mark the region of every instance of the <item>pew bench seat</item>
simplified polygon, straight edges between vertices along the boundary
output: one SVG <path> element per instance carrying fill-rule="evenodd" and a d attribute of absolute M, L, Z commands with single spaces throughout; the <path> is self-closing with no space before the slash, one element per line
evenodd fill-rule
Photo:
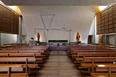
<path fill-rule="evenodd" d="M 28 64 L 28 67 L 31 68 L 41 68 L 37 65 L 39 64 Z M 24 68 L 25 66 L 26 68 L 26 64 L 22 64 Z"/>
<path fill-rule="evenodd" d="M 112 66 L 116 67 L 116 64 L 110 63 L 94 63 L 92 66 L 92 63 L 81 63 L 81 67 L 78 68 L 89 68 L 93 66 L 96 67 L 102 65 L 106 66 L 105 67 L 111 66 L 114 67 Z"/>
<path fill-rule="evenodd" d="M 8 67 L 12 66 L 13 68 L 13 66 L 15 67 L 18 66 L 16 67 L 21 66 L 25 68 L 26 66 L 26 64 L 0 64 L 0 67 Z M 41 68 L 37 65 L 39 64 L 28 64 L 28 67 L 31 68 Z"/>
<path fill-rule="evenodd" d="M 91 73 L 91 77 L 108 77 L 108 73 Z M 111 73 L 111 77 L 116 77 L 116 73 Z"/>
<path fill-rule="evenodd" d="M 13 73 L 12 72 L 11 77 L 27 77 L 28 75 L 28 73 Z M 5 73 L 2 74 L 1 72 L 0 77 L 8 77 L 8 74 L 3 74 Z"/>

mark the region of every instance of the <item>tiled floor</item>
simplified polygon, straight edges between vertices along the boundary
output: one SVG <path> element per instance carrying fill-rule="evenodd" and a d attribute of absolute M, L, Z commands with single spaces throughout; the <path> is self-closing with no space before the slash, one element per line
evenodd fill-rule
<path fill-rule="evenodd" d="M 49 58 L 45 64 L 44 63 L 44 67 L 40 70 L 39 71 L 37 76 L 35 77 L 81 77 L 79 72 L 73 63 L 72 63 L 70 59 L 67 55 L 65 51 L 52 51 L 50 54 Z"/>

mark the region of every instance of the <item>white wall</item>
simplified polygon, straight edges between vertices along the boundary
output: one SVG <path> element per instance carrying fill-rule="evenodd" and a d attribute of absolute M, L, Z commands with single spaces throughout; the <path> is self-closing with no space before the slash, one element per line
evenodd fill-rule
<path fill-rule="evenodd" d="M 95 16 L 92 22 L 90 30 L 89 35 L 93 35 L 92 42 L 93 43 L 99 43 L 99 35 L 97 35 L 97 31 L 96 22 L 96 18 Z"/>
<path fill-rule="evenodd" d="M 97 28 L 96 21 L 96 17 L 94 18 L 95 30 L 95 43 L 99 43 L 99 35 L 97 35 Z"/>
<path fill-rule="evenodd" d="M 26 30 L 25 30 L 27 34 L 27 41 L 31 40 L 31 37 L 35 37 L 36 39 L 36 33 L 39 32 L 40 32 L 41 37 L 40 38 L 42 42 L 45 42 L 48 40 L 54 39 L 59 40 L 57 39 L 61 40 L 59 39 L 69 40 L 69 37 L 72 37 L 70 39 L 71 42 L 75 42 L 76 40 L 76 38 L 75 37 L 77 32 L 81 33 L 80 34 L 82 43 L 87 43 L 87 40 L 91 24 L 94 17 L 95 12 L 96 8 L 97 7 L 87 6 L 20 6 L 21 11 L 23 15 L 25 27 L 26 27 Z M 71 32 L 71 36 L 69 36 L 69 32 L 68 34 L 67 32 L 62 30 L 63 31 L 55 30 L 57 31 L 52 31 L 48 30 L 50 31 L 45 30 L 45 32 L 42 30 L 36 30 L 34 29 L 40 28 L 44 28 L 44 25 L 43 25 L 40 15 L 42 14 L 55 14 L 52 24 L 49 26 L 52 28 L 58 29 L 62 29 L 64 27 L 69 30 L 71 29 L 72 30 Z M 46 40 L 45 36 L 46 38 L 47 36 L 47 40 Z"/>
<path fill-rule="evenodd" d="M 115 40 L 116 42 L 115 38 L 116 36 L 114 35 L 110 35 L 109 38 L 109 43 L 115 45 Z"/>
<path fill-rule="evenodd" d="M 44 36 L 40 38 L 40 42 L 41 41 L 47 40 L 45 41 L 50 40 L 70 40 L 69 37 L 69 32 L 61 30 L 51 30 L 45 31 L 45 34 L 43 30 L 36 30 L 36 33 L 40 33 L 40 36 Z M 36 34 L 35 37 L 36 39 Z"/>
<path fill-rule="evenodd" d="M 92 43 L 95 43 L 95 18 L 94 18 L 91 25 L 89 35 L 92 35 Z"/>
<path fill-rule="evenodd" d="M 16 43 L 17 41 L 17 35 L 13 34 L 11 34 L 1 33 L 1 45 L 3 46 L 5 44 L 12 43 Z"/>
<path fill-rule="evenodd" d="M 93 19 L 90 29 L 89 35 L 95 35 L 95 21 L 94 20 L 96 19 Z"/>

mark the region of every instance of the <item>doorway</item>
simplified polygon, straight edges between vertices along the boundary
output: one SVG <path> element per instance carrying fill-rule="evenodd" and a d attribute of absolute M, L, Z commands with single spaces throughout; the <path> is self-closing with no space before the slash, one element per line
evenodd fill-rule
<path fill-rule="evenodd" d="M 88 38 L 88 44 L 92 44 L 92 41 L 93 35 L 89 35 Z"/>

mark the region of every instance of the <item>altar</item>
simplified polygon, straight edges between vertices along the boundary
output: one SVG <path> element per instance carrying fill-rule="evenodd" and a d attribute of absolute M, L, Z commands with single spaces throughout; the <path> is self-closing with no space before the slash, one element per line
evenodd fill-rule
<path fill-rule="evenodd" d="M 34 41 L 29 41 L 29 46 L 36 46 L 37 45 L 37 41 L 32 40 Z"/>
<path fill-rule="evenodd" d="M 48 44 L 54 46 L 60 46 L 67 45 L 68 44 L 68 40 L 48 40 Z"/>

